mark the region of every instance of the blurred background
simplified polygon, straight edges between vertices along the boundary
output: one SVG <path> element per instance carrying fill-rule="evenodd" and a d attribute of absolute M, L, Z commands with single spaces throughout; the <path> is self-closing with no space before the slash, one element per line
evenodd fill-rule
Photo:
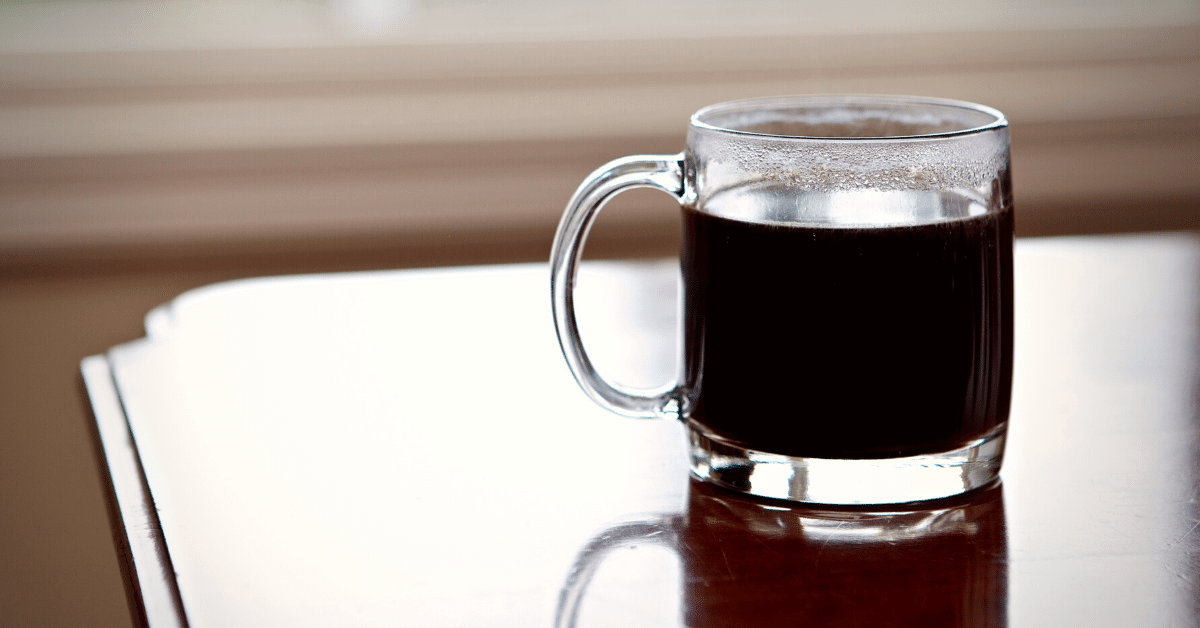
<path fill-rule="evenodd" d="M 7 626 L 126 626 L 130 623 L 85 402 L 78 385 L 78 359 L 140 336 L 143 313 L 189 288 L 225 279 L 276 274 L 545 260 L 559 214 L 577 184 L 604 161 L 627 154 L 679 152 L 689 114 L 705 104 L 738 98 L 818 92 L 898 93 L 965 99 L 1000 108 L 1011 120 L 1019 237 L 1193 229 L 1200 227 L 1200 0 L 978 0 L 974 1 L 590 0 L 10 0 L 0 5 L 0 624 Z M 637 190 L 614 201 L 595 228 L 586 257 L 652 257 L 675 253 L 678 213 L 667 196 Z"/>

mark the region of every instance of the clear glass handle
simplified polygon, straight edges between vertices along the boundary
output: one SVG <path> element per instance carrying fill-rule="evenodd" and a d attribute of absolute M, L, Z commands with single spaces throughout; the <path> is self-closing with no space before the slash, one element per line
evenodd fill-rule
<path fill-rule="evenodd" d="M 583 390 L 598 404 L 618 414 L 638 418 L 678 418 L 680 383 L 672 383 L 662 388 L 649 391 L 633 391 L 608 381 L 597 372 L 581 343 L 574 305 L 574 288 L 585 239 L 598 213 L 605 203 L 617 194 L 628 189 L 643 187 L 661 190 L 681 201 L 684 195 L 683 154 L 671 156 L 654 155 L 626 157 L 612 161 L 594 172 L 582 183 L 568 204 L 557 230 L 550 258 L 552 307 L 557 334 L 565 358 L 575 378 Z"/>
<path fill-rule="evenodd" d="M 560 593 L 553 624 L 554 628 L 576 628 L 578 621 L 579 609 L 589 583 L 605 557 L 617 549 L 638 545 L 655 544 L 678 552 L 677 518 L 664 516 L 645 521 L 626 523 L 609 529 L 590 541 L 580 552 Z"/>

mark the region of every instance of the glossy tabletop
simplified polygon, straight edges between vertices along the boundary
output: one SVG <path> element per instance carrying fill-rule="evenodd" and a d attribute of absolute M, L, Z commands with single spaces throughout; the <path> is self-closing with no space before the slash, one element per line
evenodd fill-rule
<path fill-rule="evenodd" d="M 1020 240 L 1016 260 L 1016 361 L 1010 439 L 1000 485 L 962 499 L 907 507 L 833 510 L 750 500 L 690 482 L 680 424 L 617 418 L 594 406 L 572 381 L 553 337 L 544 264 L 275 278 L 221 284 L 185 294 L 147 316 L 147 337 L 84 360 L 82 367 L 112 481 L 134 604 L 150 626 L 591 626 L 929 625 L 944 626 L 1194 626 L 1200 624 L 1200 428 L 1197 412 L 1200 332 L 1200 241 L 1184 234 Z M 630 385 L 664 384 L 674 370 L 677 274 L 672 262 L 585 264 L 578 290 L 584 339 L 603 371 Z"/>

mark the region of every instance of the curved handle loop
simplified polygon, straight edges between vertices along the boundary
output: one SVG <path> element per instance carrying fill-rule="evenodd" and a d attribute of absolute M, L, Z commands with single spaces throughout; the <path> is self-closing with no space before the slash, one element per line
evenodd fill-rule
<path fill-rule="evenodd" d="M 574 288 L 584 242 L 593 223 L 603 205 L 618 193 L 633 188 L 646 187 L 665 191 L 681 202 L 684 194 L 683 153 L 672 156 L 632 156 L 614 160 L 592 173 L 580 186 L 570 201 L 558 226 L 550 258 L 552 308 L 559 342 L 570 370 L 581 387 L 596 403 L 618 414 L 636 418 L 675 418 L 679 416 L 679 383 L 672 383 L 661 389 L 638 392 L 608 381 L 599 374 L 582 346 L 574 307 Z"/>
<path fill-rule="evenodd" d="M 605 557 L 616 549 L 643 544 L 656 544 L 673 550 L 677 545 L 677 534 L 675 530 L 675 518 L 665 516 L 645 521 L 628 523 L 611 528 L 589 542 L 580 552 L 560 593 L 555 613 L 554 628 L 576 628 L 581 601 L 589 583 Z"/>

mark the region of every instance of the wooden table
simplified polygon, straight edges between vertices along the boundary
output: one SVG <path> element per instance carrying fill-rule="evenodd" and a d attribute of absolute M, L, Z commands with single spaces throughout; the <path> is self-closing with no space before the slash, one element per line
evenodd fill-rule
<path fill-rule="evenodd" d="M 550 323 L 547 269 L 534 265 L 271 278 L 222 284 L 188 293 L 147 316 L 147 337 L 83 360 L 82 368 L 111 476 L 132 604 L 150 626 L 552 626 L 556 619 L 579 626 L 746 625 L 1194 626 L 1200 623 L 1200 429 L 1197 417 L 1200 310 L 1200 242 L 1188 235 L 1170 235 L 1022 240 L 1017 249 L 1016 369 L 1010 439 L 1001 485 L 966 499 L 892 510 L 824 510 L 748 500 L 689 482 L 682 431 L 678 422 L 630 420 L 609 415 L 585 398 L 566 371 Z M 675 272 L 672 263 L 591 263 L 578 288 L 583 331 L 600 367 L 626 383 L 648 385 L 667 380 L 674 366 Z"/>

